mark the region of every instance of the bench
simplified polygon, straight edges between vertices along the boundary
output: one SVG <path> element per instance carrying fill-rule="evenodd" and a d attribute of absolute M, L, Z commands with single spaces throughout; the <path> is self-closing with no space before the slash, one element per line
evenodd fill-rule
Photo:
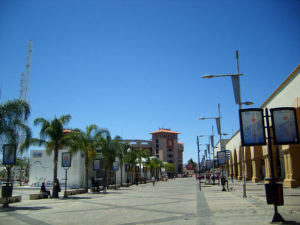
<path fill-rule="evenodd" d="M 68 195 L 72 195 L 81 194 L 86 192 L 85 189 L 78 189 L 74 190 L 67 190 L 66 193 Z M 65 192 L 63 191 L 62 191 L 63 193 Z"/>
<path fill-rule="evenodd" d="M 47 198 L 49 197 L 46 197 L 46 195 L 42 193 L 37 193 L 39 194 L 30 194 L 29 197 L 30 200 L 35 200 Z"/>
<path fill-rule="evenodd" d="M 22 196 L 11 196 L 13 197 L 8 197 L 9 204 L 10 203 L 14 203 L 21 202 L 22 198 Z M 0 198 L 0 204 L 2 204 L 6 202 L 6 198 Z"/>

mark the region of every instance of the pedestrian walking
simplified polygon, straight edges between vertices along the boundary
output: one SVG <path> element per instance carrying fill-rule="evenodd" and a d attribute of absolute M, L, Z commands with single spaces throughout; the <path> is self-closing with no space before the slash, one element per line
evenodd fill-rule
<path fill-rule="evenodd" d="M 151 178 L 153 186 L 155 186 L 155 180 L 156 180 L 154 176 L 152 176 L 152 180 Z"/>

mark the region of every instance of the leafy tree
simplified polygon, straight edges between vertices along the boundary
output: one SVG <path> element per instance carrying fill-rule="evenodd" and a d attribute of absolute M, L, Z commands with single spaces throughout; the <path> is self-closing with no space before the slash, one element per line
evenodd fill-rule
<path fill-rule="evenodd" d="M 58 156 L 59 150 L 60 150 L 67 146 L 67 140 L 66 136 L 63 131 L 64 130 L 64 126 L 71 120 L 71 116 L 69 115 L 63 115 L 59 118 L 54 118 L 53 120 L 49 121 L 43 118 L 38 118 L 34 120 L 34 125 L 39 125 L 41 126 L 40 133 L 40 139 L 38 139 L 34 138 L 30 139 L 30 145 L 34 145 L 45 146 L 46 150 L 46 152 L 49 156 L 53 151 L 54 153 L 54 157 L 53 162 L 54 166 L 53 173 L 53 189 L 54 187 L 54 182 L 57 178 L 57 170 Z M 20 146 L 23 147 L 25 146 Z"/>
<path fill-rule="evenodd" d="M 191 159 L 188 160 L 188 165 L 192 165 L 195 171 L 197 170 L 197 163 L 193 161 L 192 157 Z"/>
<path fill-rule="evenodd" d="M 85 189 L 87 193 L 88 191 L 88 182 L 89 166 L 91 161 L 95 158 L 97 154 L 97 150 L 100 146 L 101 139 L 104 137 L 102 136 L 109 133 L 106 129 L 99 129 L 98 126 L 93 124 L 94 125 L 87 126 L 85 131 L 79 129 L 75 129 L 70 133 L 66 135 L 67 139 L 67 145 L 69 146 L 69 150 L 72 154 L 76 154 L 80 152 L 84 153 L 85 157 Z"/>
<path fill-rule="evenodd" d="M 30 112 L 30 107 L 28 103 L 22 100 L 14 100 L 12 101 L 8 101 L 0 105 L 0 140 L 1 144 L 16 144 L 17 148 L 20 140 L 20 133 L 25 133 L 25 139 L 22 145 L 24 146 L 22 150 L 29 147 L 29 141 L 31 138 L 31 131 L 29 127 L 25 123 L 29 116 Z"/>
<path fill-rule="evenodd" d="M 165 168 L 168 174 L 169 173 L 174 173 L 176 169 L 175 170 L 175 165 L 172 163 L 167 163 L 165 166 Z"/>

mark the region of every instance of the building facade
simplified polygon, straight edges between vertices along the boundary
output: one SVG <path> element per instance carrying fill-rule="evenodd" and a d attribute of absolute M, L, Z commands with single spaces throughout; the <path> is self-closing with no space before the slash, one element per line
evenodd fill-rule
<path fill-rule="evenodd" d="M 182 172 L 182 156 L 184 148 L 182 143 L 178 143 L 178 132 L 165 129 L 161 129 L 152 133 L 152 140 L 141 140 L 133 139 L 121 140 L 124 142 L 130 143 L 133 148 L 133 150 L 141 148 L 148 150 L 153 156 L 155 156 L 164 162 L 174 163 L 176 170 L 176 175 L 181 174 Z M 45 182 L 47 186 L 52 186 L 53 178 L 53 154 L 49 155 L 48 156 L 44 150 L 31 150 L 30 155 L 30 168 L 29 185 L 36 186 L 41 186 L 41 182 Z M 67 171 L 68 180 L 67 181 L 68 187 L 75 188 L 84 187 L 85 175 L 85 164 L 84 160 L 85 158 L 84 154 L 80 152 L 72 156 L 71 166 Z M 120 169 L 115 173 L 113 172 L 108 176 L 112 183 L 116 182 L 117 184 L 121 184 L 121 175 L 123 184 L 125 181 L 134 182 L 134 176 L 130 172 L 126 172 L 125 164 L 124 162 L 122 175 Z M 104 161 L 99 150 L 96 159 L 100 159 L 100 168 L 97 172 L 93 170 L 93 163 L 90 163 L 88 179 L 90 187 L 92 178 L 101 182 L 104 176 Z M 66 169 L 62 167 L 61 163 L 62 161 L 62 153 L 68 151 L 68 149 L 59 150 L 58 165 L 58 178 L 62 186 L 64 186 Z M 141 178 L 145 178 L 150 179 L 150 171 L 141 172 Z M 142 171 L 145 166 L 142 164 L 139 170 Z M 119 161 L 117 157 L 115 161 Z"/>
<path fill-rule="evenodd" d="M 267 179 L 271 177 L 270 164 L 270 157 L 268 153 L 267 145 L 263 146 L 256 146 L 244 147 L 244 151 L 242 150 L 240 134 L 240 131 L 237 131 L 226 144 L 226 149 L 230 151 L 229 170 L 229 174 L 233 174 L 235 178 L 241 180 L 243 176 L 242 175 L 243 168 L 242 167 L 242 153 L 244 152 L 245 166 L 245 178 L 254 182 L 256 182 Z M 272 155 L 273 153 L 273 162 L 275 170 L 275 177 L 280 180 L 282 180 L 284 186 L 293 188 L 296 187 L 300 187 L 300 166 L 299 162 L 300 156 L 300 144 L 293 144 L 291 145 L 273 145 Z M 298 121 L 298 132 L 300 135 L 300 64 L 295 69 L 286 79 L 269 97 L 260 107 L 262 110 L 280 107 L 295 107 Z M 220 147 L 216 147 L 216 151 Z"/>
<path fill-rule="evenodd" d="M 180 133 L 173 131 L 169 129 L 160 129 L 149 134 L 153 135 L 151 140 L 138 140 L 128 139 L 123 141 L 131 144 L 134 149 L 143 148 L 149 150 L 153 156 L 164 162 L 169 163 L 173 163 L 175 167 L 175 175 L 182 174 L 183 168 L 183 155 L 184 147 L 183 143 L 178 143 L 178 136 Z"/>

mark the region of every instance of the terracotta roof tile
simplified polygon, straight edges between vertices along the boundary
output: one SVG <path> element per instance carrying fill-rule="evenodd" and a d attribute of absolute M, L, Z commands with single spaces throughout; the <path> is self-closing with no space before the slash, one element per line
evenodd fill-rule
<path fill-rule="evenodd" d="M 163 133 L 164 133 L 179 134 L 180 134 L 180 133 L 173 131 L 165 129 L 160 129 L 156 131 L 149 134 Z"/>

